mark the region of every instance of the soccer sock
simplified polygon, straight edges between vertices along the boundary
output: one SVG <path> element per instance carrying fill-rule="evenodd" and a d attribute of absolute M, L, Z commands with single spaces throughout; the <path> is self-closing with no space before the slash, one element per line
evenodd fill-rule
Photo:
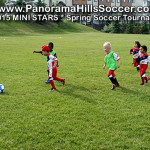
<path fill-rule="evenodd" d="M 144 81 L 145 77 L 141 77 L 142 83 L 143 85 L 144 83 Z"/>
<path fill-rule="evenodd" d="M 50 80 L 50 83 L 53 89 L 57 89 L 56 88 L 54 84 L 53 80 Z"/>
<path fill-rule="evenodd" d="M 149 78 L 146 77 L 143 79 L 147 80 Z"/>
<path fill-rule="evenodd" d="M 140 69 L 140 65 L 137 65 L 137 71 L 141 70 Z"/>
<path fill-rule="evenodd" d="M 109 78 L 113 85 L 114 83 L 115 85 L 115 81 L 113 77 L 112 77 L 110 78 Z"/>
<path fill-rule="evenodd" d="M 54 77 L 54 80 L 59 80 L 57 81 L 63 82 L 65 80 L 58 77 Z"/>
<path fill-rule="evenodd" d="M 48 74 L 48 78 L 49 76 L 49 70 L 47 70 Z"/>
<path fill-rule="evenodd" d="M 119 86 L 119 84 L 116 78 L 114 78 L 115 84 Z"/>

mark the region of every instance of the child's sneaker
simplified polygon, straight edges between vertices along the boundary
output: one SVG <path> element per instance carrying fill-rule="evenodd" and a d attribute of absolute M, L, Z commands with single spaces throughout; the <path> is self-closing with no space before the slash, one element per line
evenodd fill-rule
<path fill-rule="evenodd" d="M 119 87 L 121 85 L 117 84 L 116 83 L 116 87 Z"/>
<path fill-rule="evenodd" d="M 145 86 L 145 83 L 141 83 L 140 85 Z"/>
<path fill-rule="evenodd" d="M 49 79 L 45 81 L 46 84 L 50 84 Z"/>
<path fill-rule="evenodd" d="M 146 82 L 147 83 L 148 83 L 148 79 L 149 81 L 150 79 L 148 76 Z"/>
<path fill-rule="evenodd" d="M 51 88 L 50 91 L 55 91 L 56 89 L 57 88 L 53 89 L 55 88 Z"/>
<path fill-rule="evenodd" d="M 65 79 L 62 81 L 63 85 L 65 85 Z"/>
<path fill-rule="evenodd" d="M 115 86 L 117 85 L 113 84 L 111 90 L 113 90 L 117 87 Z"/>

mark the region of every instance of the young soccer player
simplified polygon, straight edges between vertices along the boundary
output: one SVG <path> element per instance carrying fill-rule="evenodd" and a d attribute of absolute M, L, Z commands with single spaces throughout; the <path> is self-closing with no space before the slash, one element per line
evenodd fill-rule
<path fill-rule="evenodd" d="M 57 58 L 56 52 L 53 50 L 54 45 L 51 41 L 49 44 L 48 42 L 49 49 L 50 47 L 50 52 L 49 53 Z M 33 53 L 38 53 L 43 54 L 42 51 L 33 51 Z M 49 84 L 49 79 L 44 82 L 47 84 Z M 48 76 L 49 74 L 49 70 L 47 68 Z M 58 60 L 57 63 L 57 68 L 59 65 L 58 64 Z"/>
<path fill-rule="evenodd" d="M 47 62 L 49 73 L 49 81 L 52 87 L 51 90 L 52 91 L 56 90 L 56 88 L 54 84 L 53 80 L 57 80 L 63 83 L 64 86 L 65 84 L 65 79 L 58 78 L 57 75 L 57 58 L 52 55 L 48 52 L 50 52 L 50 50 L 49 46 L 42 46 L 42 51 L 43 55 L 47 57 Z"/>
<path fill-rule="evenodd" d="M 139 84 L 144 86 L 145 84 L 145 80 L 146 82 L 147 83 L 148 83 L 149 77 L 146 77 L 146 71 L 148 67 L 148 63 L 150 62 L 150 57 L 147 53 L 147 46 L 143 45 L 142 45 L 140 50 L 141 54 L 139 56 L 136 60 L 139 64 L 140 62 L 140 74 L 142 82 L 143 83 Z"/>
<path fill-rule="evenodd" d="M 119 84 L 115 76 L 116 76 L 114 72 L 117 68 L 117 67 L 120 68 L 120 57 L 112 51 L 111 50 L 111 46 L 110 42 L 106 42 L 105 41 L 104 46 L 105 56 L 106 54 L 104 61 L 105 62 L 103 68 L 104 70 L 107 65 L 107 69 L 109 70 L 108 72 L 108 76 L 110 80 L 112 83 L 112 90 L 119 86 Z M 118 65 L 117 63 L 118 61 Z"/>
<path fill-rule="evenodd" d="M 140 53 L 140 47 L 141 45 L 139 41 L 135 41 L 134 43 L 134 47 L 130 50 L 130 54 L 133 54 L 133 63 L 131 63 L 135 65 L 133 66 L 137 68 L 137 72 L 139 72 L 140 68 L 140 64 L 136 62 L 136 59 L 139 57 Z"/>

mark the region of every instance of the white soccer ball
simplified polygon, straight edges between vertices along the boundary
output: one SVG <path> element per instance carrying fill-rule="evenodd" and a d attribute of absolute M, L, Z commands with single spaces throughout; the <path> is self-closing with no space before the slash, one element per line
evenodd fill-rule
<path fill-rule="evenodd" d="M 4 85 L 0 84 L 0 93 L 3 93 L 5 88 Z"/>

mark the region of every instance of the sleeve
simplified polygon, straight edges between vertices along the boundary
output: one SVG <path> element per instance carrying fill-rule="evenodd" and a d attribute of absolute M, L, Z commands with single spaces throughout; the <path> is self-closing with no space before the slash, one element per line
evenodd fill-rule
<path fill-rule="evenodd" d="M 148 56 L 148 57 L 147 60 L 148 58 L 148 63 L 150 63 L 150 56 Z"/>
<path fill-rule="evenodd" d="M 57 61 L 57 58 L 55 56 L 51 55 L 50 54 L 49 58 L 52 62 L 55 61 Z"/>
<path fill-rule="evenodd" d="M 133 49 L 131 49 L 130 52 L 131 55 L 133 53 Z"/>
<path fill-rule="evenodd" d="M 119 59 L 120 61 L 120 57 L 115 53 L 113 53 L 113 55 L 114 59 L 118 61 Z"/>
<path fill-rule="evenodd" d="M 57 56 L 55 52 L 54 56 L 57 58 Z"/>

